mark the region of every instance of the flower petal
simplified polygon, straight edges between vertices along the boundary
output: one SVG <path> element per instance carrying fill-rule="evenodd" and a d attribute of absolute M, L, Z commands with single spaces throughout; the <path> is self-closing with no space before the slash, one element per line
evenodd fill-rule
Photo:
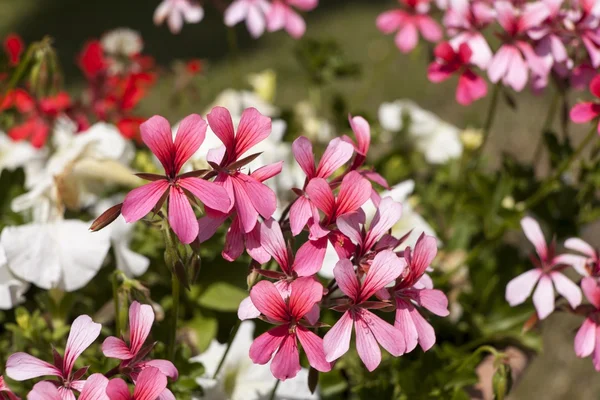
<path fill-rule="evenodd" d="M 323 292 L 323 286 L 316 280 L 310 277 L 302 277 L 295 280 L 291 283 L 291 294 L 288 301 L 288 305 L 291 315 L 297 320 L 303 318 L 313 307 L 317 303 L 322 300 Z"/>
<path fill-rule="evenodd" d="M 125 342 L 117 337 L 112 336 L 105 339 L 102 345 L 102 351 L 105 357 L 113 358 L 121 360 L 131 360 L 134 356 Z"/>
<path fill-rule="evenodd" d="M 370 372 L 377 368 L 381 361 L 381 351 L 373 333 L 369 325 L 361 316 L 356 318 L 355 324 L 356 340 L 356 346 L 359 357 Z"/>
<path fill-rule="evenodd" d="M 332 366 L 325 358 L 325 354 L 323 348 L 323 340 L 315 334 L 302 326 L 298 326 L 296 329 L 297 336 L 305 352 L 311 366 L 321 372 L 327 372 L 331 370 Z"/>
<path fill-rule="evenodd" d="M 568 301 L 572 308 L 574 308 L 581 304 L 582 298 L 581 292 L 578 286 L 572 281 L 560 272 L 551 272 L 550 276 L 553 282 L 557 292 L 564 297 Z"/>
<path fill-rule="evenodd" d="M 405 266 L 405 262 L 398 257 L 392 250 L 383 250 L 376 255 L 367 273 L 361 288 L 358 303 L 365 301 L 388 284 L 394 281 L 397 277 L 401 275 Z"/>
<path fill-rule="evenodd" d="M 110 400 L 106 392 L 109 381 L 105 376 L 99 373 L 95 373 L 90 376 L 87 380 L 79 397 L 79 400 Z"/>
<path fill-rule="evenodd" d="M 334 268 L 334 276 L 336 281 L 342 292 L 352 299 L 354 301 L 358 302 L 358 300 L 361 289 L 354 267 L 351 261 L 347 259 L 340 259 Z"/>
<path fill-rule="evenodd" d="M 581 287 L 585 296 L 592 305 L 598 309 L 600 309 L 600 284 L 596 278 L 590 277 L 583 278 L 581 283 Z"/>
<path fill-rule="evenodd" d="M 596 345 L 596 330 L 597 326 L 590 318 L 586 318 L 576 334 L 574 342 L 574 346 L 575 352 L 577 356 L 583 358 L 588 356 L 592 354 Z"/>
<path fill-rule="evenodd" d="M 544 274 L 540 279 L 537 287 L 534 293 L 533 298 L 533 302 L 538 314 L 540 320 L 544 319 L 551 314 L 554 310 L 555 303 L 553 286 L 551 278 Z"/>
<path fill-rule="evenodd" d="M 62 373 L 59 369 L 47 362 L 41 360 L 26 353 L 21 352 L 17 352 L 8 357 L 5 368 L 7 376 L 16 381 L 21 381 L 48 375 L 53 376 L 62 377 Z"/>
<path fill-rule="evenodd" d="M 188 244 L 194 241 L 198 235 L 199 228 L 197 220 L 189 200 L 181 188 L 171 186 L 170 189 L 168 213 L 168 218 L 169 224 L 179 239 L 184 244 Z"/>
<path fill-rule="evenodd" d="M 159 395 L 166 389 L 167 383 L 167 377 L 157 368 L 149 367 L 142 370 L 139 374 L 135 386 L 133 398 L 136 400 L 156 400 Z"/>
<path fill-rule="evenodd" d="M 539 280 L 542 273 L 541 269 L 533 269 L 522 274 L 512 279 L 507 285 L 505 293 L 505 298 L 511 306 L 515 306 L 524 302 L 531 294 L 535 285 Z"/>
<path fill-rule="evenodd" d="M 255 339 L 250 347 L 249 354 L 250 359 L 256 364 L 264 365 L 270 361 L 273 354 L 289 334 L 287 325 L 280 325 L 266 332 Z"/>
<path fill-rule="evenodd" d="M 232 205 L 229 196 L 225 188 L 219 184 L 198 178 L 191 177 L 189 178 L 184 178 L 177 181 L 179 185 L 193 194 L 201 200 L 203 204 L 214 210 L 215 210 L 225 213 L 231 211 Z"/>
<path fill-rule="evenodd" d="M 313 150 L 311 141 L 304 136 L 300 136 L 293 142 L 292 146 L 292 150 L 294 157 L 301 168 L 309 179 L 310 179 L 316 176 L 315 163 Z"/>
<path fill-rule="evenodd" d="M 573 106 L 570 112 L 570 119 L 575 123 L 586 123 L 595 119 L 600 115 L 600 105 L 590 102 L 583 102 L 577 104 Z"/>
<path fill-rule="evenodd" d="M 284 337 L 280 346 L 271 363 L 270 369 L 274 377 L 282 381 L 296 376 L 301 369 L 297 344 L 295 335 L 289 334 Z"/>
<path fill-rule="evenodd" d="M 349 349 L 353 323 L 353 319 L 349 311 L 346 311 L 343 315 L 329 331 L 325 335 L 323 339 L 323 346 L 327 361 L 331 362 L 339 358 L 346 353 Z"/>
<path fill-rule="evenodd" d="M 545 238 L 543 233 L 537 221 L 530 217 L 526 217 L 521 220 L 521 225 L 524 232 L 529 241 L 533 244 L 541 260 L 546 260 L 548 255 L 547 246 Z"/>
<path fill-rule="evenodd" d="M 372 187 L 370 182 L 359 173 L 355 171 L 352 171 L 343 178 L 336 202 L 336 206 L 335 217 L 339 216 L 343 214 L 354 212 L 366 202 L 368 201 L 371 195 Z"/>
<path fill-rule="evenodd" d="M 175 158 L 174 161 L 174 172 L 177 174 L 181 168 L 198 149 L 199 149 L 205 138 L 207 124 L 201 116 L 196 114 L 191 114 L 183 119 L 180 123 L 177 131 L 174 143 Z"/>
<path fill-rule="evenodd" d="M 151 330 L 154 320 L 154 312 L 151 306 L 147 304 L 143 304 L 143 305 L 136 301 L 131 304 L 129 311 L 129 319 L 130 335 L 131 351 L 134 355 L 138 353 L 144 344 Z"/>
<path fill-rule="evenodd" d="M 381 201 L 375 214 L 365 238 L 364 249 L 371 249 L 379 239 L 399 221 L 402 215 L 402 204 L 393 200 L 391 197 L 384 197 Z"/>
<path fill-rule="evenodd" d="M 66 345 L 64 358 L 63 369 L 64 377 L 66 378 L 70 375 L 76 359 L 97 339 L 100 334 L 101 328 L 101 324 L 95 323 L 88 315 L 82 315 L 75 319 L 71 326 L 71 328 Z"/>
<path fill-rule="evenodd" d="M 171 127 L 168 121 L 162 116 L 155 115 L 140 125 L 141 136 L 144 143 L 149 147 L 152 152 L 159 160 L 163 166 L 167 175 L 172 176 L 176 175 L 175 164 L 175 149 L 172 137 Z"/>
<path fill-rule="evenodd" d="M 327 178 L 332 175 L 335 171 L 347 162 L 352 156 L 354 149 L 352 145 L 339 138 L 334 138 L 328 145 L 320 161 L 316 171 L 316 177 L 323 178 Z"/>
<path fill-rule="evenodd" d="M 335 209 L 335 199 L 332 191 L 327 181 L 321 178 L 315 178 L 310 180 L 310 181 L 306 187 L 306 192 L 311 200 L 317 208 L 324 212 L 327 216 L 332 217 Z"/>
<path fill-rule="evenodd" d="M 48 381 L 44 381 L 36 383 L 29 393 L 27 397 L 28 400 L 64 400 L 60 393 L 55 385 Z"/>
<path fill-rule="evenodd" d="M 415 324 L 412 319 L 410 311 L 414 309 L 413 304 L 400 298 L 396 298 L 396 302 L 395 327 L 402 333 L 400 335 L 404 342 L 405 346 L 405 352 L 412 352 L 418 343 L 418 333 Z"/>
<path fill-rule="evenodd" d="M 268 137 L 271 132 L 272 127 L 270 118 L 260 113 L 256 108 L 251 107 L 244 110 L 242 114 L 235 139 L 235 157 L 238 159 L 254 146 Z"/>
<path fill-rule="evenodd" d="M 230 112 L 226 108 L 217 106 L 213 108 L 207 116 L 207 119 L 211 129 L 215 134 L 223 143 L 230 157 L 232 157 L 235 150 L 235 136 L 233 123 Z"/>
<path fill-rule="evenodd" d="M 251 289 L 250 294 L 253 303 L 262 314 L 275 321 L 286 322 L 290 319 L 287 313 L 287 307 L 281 295 L 273 283 L 264 280 L 259 282 Z"/>
<path fill-rule="evenodd" d="M 128 223 L 134 222 L 139 220 L 145 216 L 154 208 L 165 192 L 169 187 L 169 183 L 165 180 L 158 180 L 144 185 L 129 192 L 125 197 L 121 211 L 124 218 Z"/>
<path fill-rule="evenodd" d="M 318 245 L 321 243 L 325 243 L 327 242 L 313 241 L 308 240 L 297 251 L 292 269 L 299 277 L 307 276 L 311 276 L 317 273 L 321 270 L 325 256 L 327 247 Z"/>

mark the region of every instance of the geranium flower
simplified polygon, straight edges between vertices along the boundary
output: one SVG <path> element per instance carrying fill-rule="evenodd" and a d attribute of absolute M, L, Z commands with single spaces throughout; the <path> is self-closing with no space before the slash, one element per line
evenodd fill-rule
<path fill-rule="evenodd" d="M 545 77 L 550 72 L 550 67 L 543 58 L 537 55 L 529 42 L 527 34 L 531 29 L 536 27 L 544 21 L 550 14 L 549 10 L 543 2 L 528 3 L 518 9 L 508 1 L 496 1 L 494 5 L 499 23 L 505 31 L 504 43 L 496 53 L 488 66 L 488 77 L 494 83 L 501 82 L 517 91 L 521 91 L 527 83 L 529 70 L 538 77 Z"/>
<path fill-rule="evenodd" d="M 92 375 L 86 380 L 78 400 L 112 400 L 107 396 L 106 391 L 109 380 L 101 374 L 97 373 Z M 64 393 L 57 388 L 55 384 L 48 381 L 43 381 L 36 384 L 26 398 L 29 400 L 65 400 Z M 69 395 L 67 398 L 75 399 Z"/>
<path fill-rule="evenodd" d="M 471 65 L 472 51 L 467 43 L 462 43 L 456 52 L 448 42 L 443 42 L 436 46 L 434 52 L 436 60 L 429 65 L 428 72 L 428 76 L 429 80 L 436 83 L 444 81 L 451 77 L 455 73 L 459 75 L 458 83 L 456 93 L 456 99 L 459 104 L 464 105 L 468 105 L 477 100 L 487 95 L 487 85 L 484 79 L 483 79 L 474 72 Z"/>
<path fill-rule="evenodd" d="M 163 0 L 156 9 L 154 13 L 154 21 L 155 25 L 161 25 L 166 19 L 170 30 L 174 35 L 181 31 L 184 21 L 188 23 L 198 23 L 204 18 L 204 11 L 202 7 L 193 0 Z"/>
<path fill-rule="evenodd" d="M 231 27 L 244 20 L 246 21 L 246 25 L 249 32 L 253 38 L 258 38 L 263 34 L 266 26 L 266 14 L 270 11 L 271 5 L 267 0 L 234 0 L 226 10 L 224 16 L 225 25 Z"/>
<path fill-rule="evenodd" d="M 204 367 L 204 375 L 196 381 L 201 385 L 205 398 L 213 400 L 227 399 L 232 400 L 260 400 L 271 393 L 276 380 L 270 371 L 270 363 L 263 365 L 255 365 L 249 357 L 249 350 L 254 338 L 254 323 L 250 321 L 243 321 L 230 346 L 220 343 L 215 338 L 207 350 L 199 356 L 194 357 L 191 361 L 200 362 Z M 294 379 L 289 379 L 280 383 L 274 399 L 283 400 L 295 399 L 314 400 L 319 399 L 318 390 L 311 394 L 308 386 L 308 371 L 303 367 Z M 224 356 L 224 362 L 215 380 L 213 377 Z"/>
<path fill-rule="evenodd" d="M 319 371 L 326 372 L 331 370 L 331 364 L 324 359 L 323 340 L 305 326 L 302 320 L 315 304 L 321 300 L 323 293 L 323 286 L 312 278 L 299 278 L 291 283 L 291 293 L 288 300 L 284 301 L 281 294 L 274 284 L 268 281 L 261 281 L 252 288 L 250 295 L 252 301 L 259 311 L 271 322 L 278 326 L 256 338 L 250 348 L 249 354 L 252 361 L 258 364 L 265 364 L 273 358 L 271 365 L 271 371 L 276 378 L 283 380 L 295 377 L 301 369 L 297 341 L 301 344 L 307 356 L 310 365 Z"/>
<path fill-rule="evenodd" d="M 162 374 L 176 380 L 178 376 L 177 368 L 169 360 L 144 360 L 152 349 L 154 344 L 144 345 L 150 333 L 154 320 L 154 311 L 150 305 L 142 305 L 135 300 L 131 305 L 129 311 L 129 334 L 130 340 L 128 344 L 123 340 L 113 336 L 106 338 L 102 345 L 102 351 L 106 357 L 122 360 L 119 369 L 123 374 L 131 376 L 136 382 L 140 379 L 139 376 L 144 370 L 152 367 L 159 369 Z"/>
<path fill-rule="evenodd" d="M 547 245 L 539 224 L 532 217 L 526 217 L 521 220 L 522 229 L 529 241 L 534 245 L 538 258 L 532 257 L 532 261 L 536 268 L 520 275 L 510 281 L 506 288 L 506 300 L 513 306 L 523 303 L 531 294 L 537 282 L 537 287 L 533 295 L 533 302 L 540 320 L 545 318 L 553 312 L 555 303 L 553 285 L 559 294 L 566 298 L 571 307 L 576 308 L 581 302 L 581 292 L 577 285 L 560 272 L 561 266 L 567 265 L 569 260 L 560 255 L 555 257 L 554 243 Z"/>
<path fill-rule="evenodd" d="M 178 175 L 180 170 L 183 165 L 201 145 L 204 139 L 206 128 L 206 123 L 199 115 L 193 114 L 183 119 L 174 142 L 172 138 L 171 128 L 167 120 L 159 116 L 153 117 L 140 126 L 143 141 L 158 158 L 165 170 L 166 176 L 155 175 L 147 177 L 152 182 L 133 190 L 127 194 L 123 202 L 122 213 L 128 223 L 134 222 L 144 217 L 152 210 L 161 206 L 164 199 L 168 197 L 168 219 L 170 225 L 182 243 L 187 244 L 192 242 L 198 235 L 198 225 L 187 192 L 197 197 L 207 206 L 213 209 L 225 212 L 229 210 L 231 205 L 229 201 L 227 192 L 219 185 L 193 176 Z"/>
<path fill-rule="evenodd" d="M 155 400 L 160 398 L 165 400 L 174 399 L 173 395 L 167 396 L 163 394 L 166 390 L 167 382 L 167 378 L 158 368 L 150 367 L 145 369 L 140 373 L 135 385 L 133 395 L 130 393 L 128 385 L 121 378 L 112 379 L 108 384 L 106 392 L 108 396 L 111 400 Z"/>
<path fill-rule="evenodd" d="M 418 343 L 425 352 L 435 344 L 436 338 L 434 329 L 423 317 L 415 306 L 422 307 L 439 316 L 444 317 L 449 315 L 447 296 L 441 291 L 425 286 L 422 279 L 427 269 L 437 254 L 437 241 L 434 237 L 422 235 L 412 251 L 408 246 L 403 254 L 407 264 L 404 272 L 391 292 L 395 300 L 396 308 L 395 326 L 403 333 L 407 352 L 412 351 Z"/>
<path fill-rule="evenodd" d="M 579 254 L 565 254 L 561 256 L 562 260 L 566 263 L 571 265 L 579 274 L 586 276 L 592 276 L 596 277 L 600 276 L 600 252 L 596 249 L 586 242 L 579 238 L 568 238 L 564 244 L 565 248 L 578 252 Z"/>
<path fill-rule="evenodd" d="M 578 124 L 581 123 L 587 123 L 598 118 L 600 115 L 600 101 L 596 101 L 592 102 L 581 102 L 573 107 L 570 112 L 570 117 L 573 122 Z M 597 75 L 591 82 L 589 87 L 591 92 L 595 97 L 600 99 L 600 75 Z M 598 123 L 598 131 L 600 134 L 600 123 Z"/>
<path fill-rule="evenodd" d="M 338 311 L 344 311 L 343 315 L 325 335 L 323 339 L 323 345 L 327 361 L 331 362 L 339 358 L 349 350 L 351 335 L 353 326 L 356 333 L 356 343 L 358 354 L 369 371 L 376 369 L 382 359 L 379 344 L 394 356 L 400 356 L 407 350 L 400 331 L 371 312 L 371 308 L 381 308 L 381 303 L 369 300 L 374 294 L 398 277 L 404 269 L 404 263 L 390 250 L 384 250 L 376 255 L 366 274 L 362 284 L 358 279 L 352 263 L 347 259 L 340 260 L 334 269 L 335 279 L 340 289 L 349 299 L 348 303 L 339 305 L 333 308 Z"/>
<path fill-rule="evenodd" d="M 86 380 L 81 379 L 87 371 L 87 366 L 74 372 L 73 368 L 76 360 L 96 339 L 100 335 L 101 325 L 93 322 L 89 316 L 83 315 L 74 320 L 66 344 L 64 357 L 54 351 L 54 365 L 22 352 L 18 352 L 9 356 L 6 365 L 6 374 L 12 379 L 20 381 L 46 376 L 53 376 L 58 377 L 59 381 L 58 391 L 63 399 L 75 399 L 74 391 L 82 392 Z"/>
<path fill-rule="evenodd" d="M 585 320 L 576 334 L 574 342 L 574 347 L 576 355 L 581 358 L 587 357 L 593 354 L 593 362 L 595 370 L 600 372 L 600 323 L 598 322 L 600 317 L 600 284 L 596 278 L 588 277 L 584 277 L 581 283 L 582 290 L 585 296 L 591 304 L 591 309 L 587 315 Z"/>
<path fill-rule="evenodd" d="M 412 51 L 418 44 L 418 32 L 429 42 L 436 42 L 442 39 L 442 32 L 441 28 L 435 20 L 428 15 L 430 8 L 430 0 L 398 0 L 400 4 L 404 5 L 405 9 L 394 10 L 385 12 L 378 16 L 376 23 L 379 30 L 386 35 L 398 31 L 395 38 L 395 42 L 398 49 L 404 53 Z"/>
<path fill-rule="evenodd" d="M 5 382 L 3 377 L 1 375 L 0 377 L 0 396 L 4 397 L 8 400 L 20 400 L 20 398 L 14 394 Z"/>
<path fill-rule="evenodd" d="M 304 34 L 306 30 L 306 26 L 305 22 L 301 16 L 293 10 L 292 5 L 303 11 L 310 11 L 316 8 L 318 4 L 318 0 L 273 0 L 270 9 L 266 15 L 267 25 L 267 29 L 271 32 L 284 29 L 295 39 L 300 39 Z"/>

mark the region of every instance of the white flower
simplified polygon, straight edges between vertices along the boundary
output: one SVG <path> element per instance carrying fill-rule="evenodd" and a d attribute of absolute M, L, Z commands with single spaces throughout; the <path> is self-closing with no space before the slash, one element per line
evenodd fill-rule
<path fill-rule="evenodd" d="M 29 284 L 14 277 L 8 268 L 6 255 L 2 247 L 0 245 L 0 309 L 5 310 L 11 309 L 24 301 L 24 293 L 29 289 Z"/>
<path fill-rule="evenodd" d="M 135 30 L 128 28 L 117 28 L 105 33 L 101 38 L 101 44 L 104 51 L 112 55 L 130 57 L 140 53 L 143 48 L 143 41 L 140 34 Z"/>
<path fill-rule="evenodd" d="M 153 17 L 155 25 L 161 25 L 166 19 L 170 30 L 174 34 L 179 33 L 182 28 L 184 20 L 188 23 L 198 23 L 204 18 L 204 10 L 199 4 L 186 0 L 163 0 L 156 9 Z"/>
<path fill-rule="evenodd" d="M 254 92 L 248 91 L 239 91 L 232 89 L 226 89 L 220 93 L 210 106 L 207 107 L 205 114 L 208 114 L 213 107 L 220 106 L 228 109 L 234 119 L 241 117 L 242 113 L 246 108 L 253 107 L 266 116 L 273 117 L 279 115 L 279 109 L 270 103 L 262 99 L 259 95 Z"/>
<path fill-rule="evenodd" d="M 249 349 L 253 340 L 254 323 L 250 321 L 243 321 L 233 341 L 224 363 L 216 379 L 212 378 L 226 350 L 226 345 L 213 340 L 207 351 L 191 360 L 201 362 L 205 368 L 205 375 L 197 381 L 202 387 L 205 394 L 201 399 L 214 400 L 251 400 L 268 399 L 277 380 L 271 374 L 269 364 L 263 365 L 254 365 L 249 356 Z M 308 388 L 308 371 L 303 368 L 295 378 L 281 382 L 277 390 L 275 398 L 279 400 L 310 400 L 319 398 L 318 394 L 311 394 Z"/>
<path fill-rule="evenodd" d="M 65 220 L 59 219 L 47 222 L 5 227 L 0 235 L 0 244 L 6 253 L 7 265 L 13 275 L 25 281 L 44 289 L 58 288 L 70 292 L 81 288 L 87 284 L 98 272 L 110 247 L 109 233 L 103 231 L 92 233 L 89 229 L 91 222 L 85 222 L 78 220 Z"/>
<path fill-rule="evenodd" d="M 5 169 L 12 170 L 22 167 L 24 168 L 26 179 L 26 185 L 36 180 L 43 171 L 44 167 L 44 163 L 47 156 L 47 149 L 35 149 L 29 142 L 23 141 L 14 141 L 8 137 L 5 133 L 0 131 L 0 172 Z"/>
<path fill-rule="evenodd" d="M 386 130 L 393 132 L 398 132 L 402 130 L 404 126 L 403 118 L 408 117 L 409 123 L 407 130 L 409 135 L 414 142 L 417 150 L 424 154 L 426 160 L 432 164 L 442 164 L 451 159 L 460 157 L 464 148 L 459 138 L 460 129 L 439 119 L 436 115 L 421 108 L 413 102 L 405 100 L 398 100 L 392 103 L 383 103 L 379 109 L 379 118 L 381 126 Z"/>

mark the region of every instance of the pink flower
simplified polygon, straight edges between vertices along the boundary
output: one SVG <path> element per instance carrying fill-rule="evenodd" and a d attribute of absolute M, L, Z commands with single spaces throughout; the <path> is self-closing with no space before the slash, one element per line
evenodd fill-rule
<path fill-rule="evenodd" d="M 85 314 L 75 319 L 72 325 L 66 344 L 64 358 L 55 351 L 54 354 L 54 365 L 22 352 L 12 354 L 8 359 L 6 365 L 6 374 L 12 379 L 19 381 L 31 379 L 44 376 L 56 376 L 60 379 L 58 390 L 63 399 L 76 399 L 72 391 L 80 391 L 84 388 L 85 380 L 80 380 L 87 371 L 87 366 L 74 372 L 72 371 L 76 360 L 83 352 L 83 351 L 93 343 L 100 334 L 101 325 L 93 322 L 91 318 Z"/>
<path fill-rule="evenodd" d="M 311 142 L 306 138 L 302 136 L 293 142 L 292 147 L 294 157 L 306 175 L 306 181 L 303 189 L 306 190 L 307 186 L 313 179 L 320 178 L 323 180 L 329 177 L 352 157 L 353 151 L 353 145 L 339 138 L 333 139 L 328 145 L 319 162 L 318 166 L 315 167 L 315 162 L 313 150 Z M 312 217 L 313 224 L 319 221 L 318 210 L 316 206 L 303 190 L 296 189 L 295 191 L 299 196 L 294 202 L 290 210 L 290 223 L 292 234 L 295 236 L 299 234 Z"/>
<path fill-rule="evenodd" d="M 566 298 L 572 308 L 577 307 L 581 302 L 581 293 L 578 286 L 557 270 L 561 268 L 570 261 L 563 256 L 555 256 L 554 244 L 547 246 L 544 236 L 538 223 L 532 217 L 526 217 L 521 220 L 522 229 L 529 241 L 534 245 L 538 258 L 531 257 L 536 268 L 520 275 L 510 281 L 507 286 L 505 296 L 510 305 L 514 306 L 523 303 L 531 294 L 537 282 L 537 287 L 533 295 L 533 302 L 540 320 L 545 318 L 554 311 L 554 294 L 553 285 L 559 294 Z"/>
<path fill-rule="evenodd" d="M 384 250 L 376 255 L 362 283 L 358 279 L 352 263 L 347 259 L 340 260 L 334 269 L 335 279 L 340 289 L 350 299 L 344 304 L 337 305 L 334 309 L 338 311 L 344 311 L 343 315 L 326 334 L 323 340 L 323 344 L 327 361 L 331 362 L 339 358 L 349 350 L 352 329 L 353 325 L 356 333 L 356 343 L 358 354 L 369 371 L 373 371 L 379 365 L 381 358 L 380 345 L 394 356 L 400 356 L 407 350 L 399 330 L 368 310 L 372 308 L 382 308 L 382 303 L 369 300 L 375 293 L 397 278 L 402 273 L 404 266 L 403 262 L 391 250 Z"/>
<path fill-rule="evenodd" d="M 164 360 L 144 360 L 154 346 L 154 343 L 144 346 L 149 335 L 154 321 L 154 312 L 151 306 L 134 301 L 131 305 L 129 311 L 129 336 L 130 340 L 128 345 L 124 340 L 112 336 L 105 339 L 102 345 L 102 351 L 106 357 L 122 360 L 120 367 L 121 374 L 129 375 L 135 380 L 139 379 L 140 372 L 151 367 L 158 368 L 162 374 L 176 380 L 178 377 L 178 372 L 176 368 L 170 361 Z"/>
<path fill-rule="evenodd" d="M 97 373 L 90 376 L 85 383 L 78 399 L 81 400 L 112 400 L 106 393 L 108 383 L 109 383 L 108 379 L 101 374 Z M 43 381 L 36 384 L 28 395 L 27 400 L 66 400 L 61 394 L 61 390 L 57 388 L 54 382 L 47 381 Z M 76 398 L 69 395 L 66 397 L 74 399 Z"/>
<path fill-rule="evenodd" d="M 307 356 L 310 365 L 319 371 L 326 372 L 331 370 L 331 364 L 325 360 L 322 339 L 308 329 L 310 325 L 303 319 L 321 299 L 323 294 L 323 288 L 321 284 L 311 278 L 299 278 L 291 283 L 291 293 L 288 300 L 284 301 L 281 294 L 272 282 L 262 280 L 251 289 L 250 296 L 257 309 L 272 323 L 279 325 L 255 339 L 250 348 L 249 355 L 253 362 L 257 364 L 265 364 L 273 358 L 270 368 L 273 376 L 280 380 L 284 380 L 295 377 L 301 368 L 299 359 L 298 340 L 302 346 Z"/>
<path fill-rule="evenodd" d="M 18 397 L 13 393 L 5 382 L 3 377 L 1 375 L 0 378 L 0 397 L 4 398 L 8 400 L 20 400 L 20 398 Z"/>
<path fill-rule="evenodd" d="M 160 116 L 154 116 L 140 125 L 142 139 L 163 165 L 166 176 L 145 174 L 139 175 L 153 182 L 135 189 L 128 193 L 123 202 L 122 213 L 127 222 L 135 222 L 147 215 L 150 211 L 160 208 L 168 197 L 168 222 L 182 243 L 189 244 L 198 236 L 198 224 L 188 196 L 195 195 L 208 207 L 225 212 L 231 208 L 228 194 L 220 185 L 195 177 L 193 173 L 178 175 L 182 166 L 198 149 L 204 140 L 207 124 L 199 115 L 193 114 L 184 119 L 180 124 L 176 138 L 172 139 L 171 127 L 166 119 Z"/>
<path fill-rule="evenodd" d="M 568 249 L 576 251 L 584 255 L 566 254 L 561 256 L 564 262 L 572 266 L 576 271 L 585 276 L 592 276 L 596 277 L 600 276 L 600 252 L 581 239 L 577 238 L 570 238 L 565 241 L 564 246 Z"/>
<path fill-rule="evenodd" d="M 166 19 L 170 30 L 174 35 L 181 31 L 184 21 L 188 23 L 198 23 L 204 18 L 204 12 L 203 8 L 192 0 L 163 0 L 156 9 L 154 13 L 154 21 L 155 25 L 161 25 Z"/>
<path fill-rule="evenodd" d="M 405 10 L 399 9 L 385 12 L 378 16 L 376 23 L 379 30 L 385 34 L 390 34 L 397 31 L 395 42 L 400 51 L 407 53 L 413 50 L 418 45 L 418 31 L 428 42 L 436 42 L 442 39 L 442 32 L 441 28 L 435 20 L 428 15 L 430 7 L 430 0 L 399 0 L 399 2 L 405 6 Z"/>
<path fill-rule="evenodd" d="M 271 32 L 284 29 L 295 39 L 300 39 L 304 34 L 306 30 L 306 26 L 305 22 L 301 16 L 293 10 L 292 5 L 303 11 L 310 11 L 317 7 L 318 3 L 318 0 L 274 0 L 266 16 L 267 22 L 267 29 Z"/>
<path fill-rule="evenodd" d="M 527 33 L 540 24 L 550 15 L 549 10 L 544 3 L 527 3 L 521 8 L 515 8 L 509 1 L 498 1 L 494 3 L 499 23 L 504 30 L 504 43 L 496 53 L 488 66 L 488 77 L 494 83 L 501 82 L 517 91 L 521 91 L 527 83 L 529 70 L 538 77 L 545 78 L 550 71 L 550 66 L 534 50 L 528 40 Z"/>
<path fill-rule="evenodd" d="M 575 352 L 578 357 L 583 358 L 590 356 L 593 352 L 593 363 L 596 371 L 600 371 L 600 286 L 597 279 L 591 277 L 587 277 L 582 280 L 581 285 L 583 292 L 590 303 L 592 309 L 589 313 L 575 336 L 574 345 Z"/>
<path fill-rule="evenodd" d="M 530 29 L 528 35 L 537 42 L 535 50 L 537 54 L 549 60 L 549 65 L 565 65 L 569 59 L 568 53 L 564 43 L 564 14 L 561 10 L 561 5 L 564 0 L 544 0 L 540 1 L 545 5 L 549 12 L 549 14 L 544 23 Z M 555 71 L 562 73 L 562 68 L 557 68 Z"/>
<path fill-rule="evenodd" d="M 595 0 L 579 0 L 579 10 L 575 10 L 567 15 L 564 23 L 575 32 L 576 38 L 580 39 L 587 51 L 591 65 L 595 68 L 600 67 L 600 33 L 598 29 L 600 21 L 600 17 L 595 9 L 599 6 Z"/>
<path fill-rule="evenodd" d="M 571 120 L 575 123 L 586 123 L 596 119 L 600 116 L 600 102 L 596 101 L 597 102 L 582 102 L 576 105 L 572 108 L 570 112 L 570 116 Z M 590 91 L 596 98 L 600 98 L 600 75 L 598 75 L 590 82 Z M 600 134 L 600 124 L 598 124 L 598 131 Z"/>
<path fill-rule="evenodd" d="M 167 378 L 158 368 L 150 367 L 145 369 L 140 373 L 135 385 L 134 393 L 131 396 L 128 386 L 122 379 L 118 378 L 111 380 L 108 384 L 106 392 L 111 400 L 139 400 L 176 399 L 172 395 L 168 396 L 163 395 L 166 391 L 167 382 Z"/>
<path fill-rule="evenodd" d="M 266 26 L 266 14 L 269 13 L 271 6 L 267 0 L 234 0 L 226 10 L 224 16 L 225 25 L 232 27 L 245 19 L 247 28 L 253 38 L 258 38 L 263 34 Z"/>
<path fill-rule="evenodd" d="M 429 65 L 428 76 L 429 80 L 436 83 L 444 81 L 451 77 L 451 75 L 455 73 L 459 74 L 459 78 L 456 93 L 456 99 L 459 104 L 464 105 L 469 105 L 474 101 L 487 96 L 487 86 L 485 81 L 475 73 L 471 67 L 470 62 L 473 53 L 467 43 L 462 43 L 456 52 L 448 42 L 443 42 L 436 46 L 434 53 L 437 59 Z"/>
<path fill-rule="evenodd" d="M 435 344 L 436 338 L 434 329 L 423 317 L 415 306 L 420 306 L 441 317 L 449 315 L 447 297 L 442 291 L 425 287 L 422 283 L 422 279 L 427 269 L 437 254 L 437 241 L 435 237 L 422 235 L 418 240 L 413 251 L 408 246 L 404 252 L 404 256 L 407 266 L 391 293 L 395 299 L 396 309 L 395 326 L 402 332 L 407 352 L 412 351 L 418 343 L 425 352 Z"/>
<path fill-rule="evenodd" d="M 495 20 L 495 13 L 492 7 L 484 1 L 476 0 L 452 0 L 444 16 L 443 23 L 451 37 L 450 42 L 453 47 L 458 48 L 462 43 L 467 43 L 473 52 L 471 62 L 481 68 L 486 69 L 492 57 L 492 52 L 487 41 L 482 33 L 485 27 Z"/>

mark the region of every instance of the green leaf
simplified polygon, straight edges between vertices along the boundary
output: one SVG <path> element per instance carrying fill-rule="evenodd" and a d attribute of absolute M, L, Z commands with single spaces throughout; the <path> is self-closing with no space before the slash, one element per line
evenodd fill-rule
<path fill-rule="evenodd" d="M 197 303 L 206 308 L 218 311 L 231 312 L 237 311 L 239 304 L 244 298 L 248 296 L 248 293 L 240 288 L 232 285 L 226 282 L 217 282 L 210 285 L 199 298 Z"/>
<path fill-rule="evenodd" d="M 217 334 L 218 328 L 218 322 L 216 318 L 202 316 L 198 316 L 189 322 L 189 327 L 194 330 L 195 334 L 196 346 L 196 350 L 201 353 L 207 350 L 210 344 Z"/>

